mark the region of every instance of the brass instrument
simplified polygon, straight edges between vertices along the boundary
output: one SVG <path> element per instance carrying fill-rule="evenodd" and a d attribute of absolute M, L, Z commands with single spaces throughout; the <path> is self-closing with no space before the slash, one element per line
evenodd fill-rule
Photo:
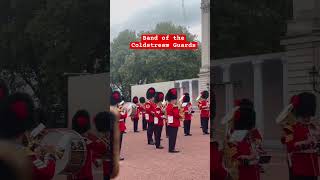
<path fill-rule="evenodd" d="M 276 119 L 276 123 L 280 125 L 281 127 L 286 129 L 290 131 L 293 131 L 292 126 L 293 125 L 296 123 L 296 118 L 291 111 L 293 110 L 293 106 L 294 105 L 290 104 L 288 106 L 284 108 L 282 112 L 280 113 Z"/>
<path fill-rule="evenodd" d="M 183 101 L 184 94 L 179 100 L 177 103 L 178 104 L 180 119 L 180 121 L 183 121 L 185 117 L 184 109 L 182 99 Z"/>

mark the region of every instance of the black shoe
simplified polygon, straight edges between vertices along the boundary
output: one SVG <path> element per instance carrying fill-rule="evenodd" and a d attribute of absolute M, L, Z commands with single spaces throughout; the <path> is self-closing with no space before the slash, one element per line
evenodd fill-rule
<path fill-rule="evenodd" d="M 120 161 L 123 161 L 124 159 L 124 158 L 120 156 Z"/>
<path fill-rule="evenodd" d="M 179 153 L 181 151 L 174 150 L 173 151 L 169 151 L 169 153 Z"/>
<path fill-rule="evenodd" d="M 155 143 L 153 142 L 149 142 L 148 145 L 155 145 Z"/>
<path fill-rule="evenodd" d="M 156 149 L 163 149 L 165 147 L 161 146 L 157 146 L 159 147 L 156 147 Z"/>
<path fill-rule="evenodd" d="M 192 136 L 192 134 L 187 134 L 187 136 Z"/>
<path fill-rule="evenodd" d="M 136 133 L 140 131 L 134 131 Z"/>
<path fill-rule="evenodd" d="M 128 133 L 126 131 L 122 133 Z"/>
<path fill-rule="evenodd" d="M 209 133 L 208 132 L 204 132 L 203 135 L 208 135 Z"/>
<path fill-rule="evenodd" d="M 183 135 L 186 136 L 188 136 L 188 134 Z"/>

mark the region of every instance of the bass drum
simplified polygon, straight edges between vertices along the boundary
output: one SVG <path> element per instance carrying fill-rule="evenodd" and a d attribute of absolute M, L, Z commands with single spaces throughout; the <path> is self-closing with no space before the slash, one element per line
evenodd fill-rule
<path fill-rule="evenodd" d="M 58 151 L 61 152 L 59 157 L 56 155 L 57 159 L 56 161 L 55 174 L 70 175 L 78 172 L 84 164 L 86 160 L 87 149 L 86 148 L 86 143 L 83 137 L 75 131 L 67 129 L 48 129 L 41 142 L 42 145 L 51 145 L 55 146 Z"/>

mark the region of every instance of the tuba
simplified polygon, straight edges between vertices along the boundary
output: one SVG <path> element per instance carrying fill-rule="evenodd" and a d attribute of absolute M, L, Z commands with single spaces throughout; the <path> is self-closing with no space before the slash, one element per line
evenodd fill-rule
<path fill-rule="evenodd" d="M 184 95 L 179 99 L 178 104 L 179 112 L 180 116 L 180 120 L 183 121 L 185 117 L 184 108 L 185 107 L 183 101 Z"/>
<path fill-rule="evenodd" d="M 293 108 L 293 106 L 294 105 L 290 104 L 288 106 L 283 109 L 281 113 L 280 113 L 276 119 L 276 123 L 280 125 L 283 129 L 286 129 L 290 131 L 293 131 L 292 126 L 293 125 L 296 123 L 296 119 L 292 112 Z"/>

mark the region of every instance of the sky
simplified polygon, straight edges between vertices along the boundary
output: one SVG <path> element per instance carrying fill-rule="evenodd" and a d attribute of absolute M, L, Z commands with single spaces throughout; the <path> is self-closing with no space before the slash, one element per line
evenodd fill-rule
<path fill-rule="evenodd" d="M 182 4 L 182 0 L 111 0 L 110 25 L 111 25 L 110 38 L 111 42 L 118 34 L 118 33 L 126 29 L 134 30 L 134 31 L 138 32 L 142 30 L 150 30 L 154 28 L 157 23 L 167 21 L 173 22 L 174 24 L 181 25 L 186 25 L 191 33 L 197 35 L 197 40 L 201 41 L 201 11 L 200 6 L 201 0 L 184 0 L 185 14 L 185 21 L 183 17 Z"/>

